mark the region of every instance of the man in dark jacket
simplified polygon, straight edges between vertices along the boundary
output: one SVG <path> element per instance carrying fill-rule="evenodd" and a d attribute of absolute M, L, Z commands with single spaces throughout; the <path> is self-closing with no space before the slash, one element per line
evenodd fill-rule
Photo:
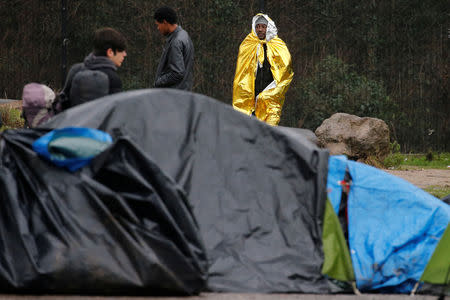
<path fill-rule="evenodd" d="M 177 14 L 172 8 L 164 6 L 157 9 L 154 15 L 155 22 L 160 33 L 166 37 L 166 41 L 163 52 L 157 70 L 154 87 L 167 88 L 175 88 L 185 90 L 191 90 L 193 85 L 193 74 L 194 52 L 193 44 L 187 32 L 180 27 L 177 23 Z"/>
<path fill-rule="evenodd" d="M 98 98 L 110 94 L 116 93 L 122 91 L 122 83 L 117 73 L 117 68 L 121 66 L 124 59 L 127 55 L 126 50 L 126 39 L 121 33 L 111 28 L 103 28 L 95 31 L 94 42 L 94 50 L 84 60 L 84 62 L 73 65 L 69 71 L 62 93 L 59 95 L 60 99 L 60 106 L 59 110 L 63 110 Z"/>

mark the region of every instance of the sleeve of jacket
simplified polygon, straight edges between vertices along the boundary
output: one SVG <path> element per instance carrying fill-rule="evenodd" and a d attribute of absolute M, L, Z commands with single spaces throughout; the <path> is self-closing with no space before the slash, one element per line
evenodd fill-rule
<path fill-rule="evenodd" d="M 167 57 L 167 71 L 158 78 L 155 83 L 155 87 L 169 87 L 177 84 L 183 80 L 186 71 L 184 62 L 183 53 L 183 43 L 179 40 L 174 40 L 169 50 Z"/>
<path fill-rule="evenodd" d="M 119 76 L 116 72 L 112 70 L 108 72 L 109 82 L 109 94 L 117 93 L 122 91 L 122 82 Z"/>

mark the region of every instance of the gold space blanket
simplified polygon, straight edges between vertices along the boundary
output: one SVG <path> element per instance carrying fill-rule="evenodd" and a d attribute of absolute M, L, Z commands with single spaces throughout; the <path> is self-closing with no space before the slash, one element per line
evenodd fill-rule
<path fill-rule="evenodd" d="M 249 115 L 254 111 L 257 118 L 271 125 L 276 125 L 280 122 L 281 111 L 284 101 L 286 92 L 293 77 L 293 73 L 291 61 L 291 56 L 286 45 L 277 35 L 269 41 L 259 39 L 253 30 L 244 40 L 240 45 L 233 87 L 233 107 L 237 110 Z M 267 46 L 267 58 L 271 66 L 271 71 L 275 80 L 276 86 L 271 85 L 258 95 L 254 95 L 255 91 L 255 83 L 257 64 L 258 59 L 262 63 L 264 59 L 263 46 L 265 42 Z"/>

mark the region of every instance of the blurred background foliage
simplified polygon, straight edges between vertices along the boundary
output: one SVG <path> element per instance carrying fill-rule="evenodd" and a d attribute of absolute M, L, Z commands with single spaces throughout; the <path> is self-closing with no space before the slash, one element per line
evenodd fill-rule
<path fill-rule="evenodd" d="M 399 143 L 402 151 L 450 151 L 449 51 L 450 17 L 448 0 L 391 0 L 377 1 L 287 0 L 281 1 L 265 0 L 266 12 L 277 24 L 280 38 L 286 42 L 291 52 L 295 76 L 287 95 L 280 125 L 314 129 L 335 112 L 345 112 L 361 116 L 377 117 L 386 121 L 391 129 L 391 138 Z M 94 29 L 106 26 L 114 27 L 126 35 L 129 43 L 128 56 L 119 72 L 126 90 L 152 87 L 154 76 L 164 41 L 157 31 L 153 18 L 154 9 L 166 4 L 178 10 L 180 25 L 189 32 L 195 47 L 195 76 L 194 91 L 213 97 L 230 105 L 238 45 L 250 31 L 252 15 L 258 13 L 259 0 L 120 0 L 67 0 L 67 36 L 69 40 L 67 51 L 68 66 L 80 61 L 89 53 Z M 23 86 L 29 82 L 40 82 L 48 85 L 56 91 L 62 88 L 62 71 L 61 0 L 10 0 L 0 2 L 0 98 L 20 99 Z"/>

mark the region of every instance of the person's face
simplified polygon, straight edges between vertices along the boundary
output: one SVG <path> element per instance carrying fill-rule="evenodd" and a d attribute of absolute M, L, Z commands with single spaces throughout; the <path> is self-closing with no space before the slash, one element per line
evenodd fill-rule
<path fill-rule="evenodd" d="M 112 60 L 116 67 L 120 67 L 124 60 L 124 59 L 127 55 L 126 51 L 116 51 L 114 54 L 114 52 L 111 48 L 107 50 L 107 56 Z"/>
<path fill-rule="evenodd" d="M 161 23 L 156 20 L 155 19 L 155 23 L 157 26 L 158 31 L 164 36 L 168 35 L 170 32 L 169 23 L 165 20 L 164 19 Z"/>
<path fill-rule="evenodd" d="M 255 29 L 257 35 L 259 39 L 263 40 L 267 37 L 266 36 L 267 25 L 263 24 L 256 24 Z"/>

